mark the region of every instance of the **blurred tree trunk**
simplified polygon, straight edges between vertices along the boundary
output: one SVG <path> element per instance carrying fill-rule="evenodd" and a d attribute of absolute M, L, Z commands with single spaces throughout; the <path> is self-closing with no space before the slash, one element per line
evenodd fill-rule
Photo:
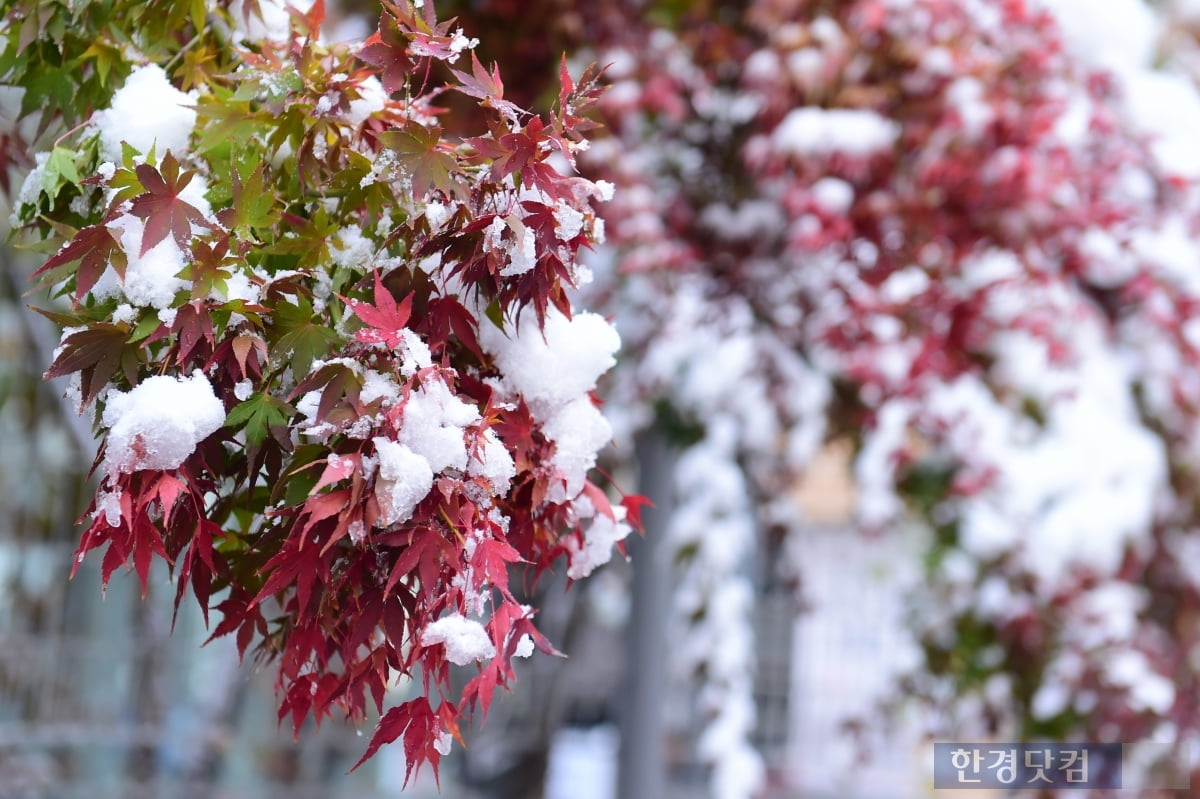
<path fill-rule="evenodd" d="M 665 650 L 669 571 L 663 539 L 672 508 L 673 471 L 674 459 L 665 437 L 654 429 L 641 436 L 638 442 L 639 492 L 654 504 L 644 509 L 645 536 L 630 536 L 627 546 L 632 559 L 633 583 L 627 634 L 626 677 L 621 706 L 618 799 L 666 799 L 663 704 L 666 679 Z"/>

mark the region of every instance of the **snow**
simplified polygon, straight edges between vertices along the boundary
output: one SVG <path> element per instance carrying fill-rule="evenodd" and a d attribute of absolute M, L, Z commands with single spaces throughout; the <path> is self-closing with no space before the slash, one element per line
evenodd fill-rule
<path fill-rule="evenodd" d="M 1045 720 L 1053 718 L 1067 710 L 1071 702 L 1070 684 L 1078 679 L 1082 664 L 1080 658 L 1074 653 L 1068 652 L 1053 660 L 1046 671 L 1046 676 L 1035 692 L 1032 700 L 1031 713 L 1034 719 Z"/>
<path fill-rule="evenodd" d="M 434 473 L 428 461 L 405 445 L 384 437 L 377 437 L 371 440 L 375 446 L 379 461 L 375 494 L 380 507 L 380 515 L 377 524 L 384 527 L 407 521 L 417 505 L 429 492 L 433 485 Z"/>
<path fill-rule="evenodd" d="M 855 194 L 852 186 L 847 182 L 838 178 L 830 177 L 824 177 L 814 183 L 811 190 L 816 204 L 823 210 L 830 214 L 837 215 L 846 213 L 853 203 Z"/>
<path fill-rule="evenodd" d="M 868 110 L 805 107 L 790 111 L 772 135 L 778 151 L 795 156 L 826 155 L 836 152 L 859 157 L 868 157 L 891 147 L 899 136 L 900 130 L 896 123 Z"/>
<path fill-rule="evenodd" d="M 399 401 L 400 397 L 399 387 L 392 376 L 368 369 L 364 373 L 363 385 L 360 391 L 359 400 L 365 405 L 377 401 L 381 401 L 384 408 L 390 407 Z"/>
<path fill-rule="evenodd" d="M 1112 578 L 1083 593 L 1070 608 L 1071 625 L 1069 629 L 1070 640 L 1077 643 L 1079 649 L 1085 651 L 1093 650 L 1113 644 L 1123 644 L 1133 640 L 1139 625 L 1138 618 L 1149 602 L 1149 593 L 1144 587 Z"/>
<path fill-rule="evenodd" d="M 595 195 L 597 199 L 603 202 L 607 202 L 613 199 L 615 191 L 615 184 L 609 181 L 603 180 L 598 180 L 594 182 L 595 190 Z"/>
<path fill-rule="evenodd" d="M 559 502 L 575 497 L 583 487 L 588 472 L 595 464 L 597 452 L 612 439 L 612 429 L 609 423 L 585 394 L 555 409 L 548 417 L 543 417 L 543 432 L 556 446 L 550 462 L 563 476 L 563 486 L 556 484 L 551 488 L 547 498 L 553 502 Z"/>
<path fill-rule="evenodd" d="M 617 799 L 617 764 L 620 741 L 619 731 L 614 725 L 607 724 L 588 728 L 565 727 L 554 732 L 550 745 L 546 776 L 545 799 Z"/>
<path fill-rule="evenodd" d="M 226 279 L 223 293 L 225 302 L 243 301 L 248 304 L 258 304 L 260 300 L 260 290 L 245 273 L 239 271 L 233 273 Z"/>
<path fill-rule="evenodd" d="M 889 276 L 881 287 L 881 296 L 886 302 L 898 304 L 906 303 L 926 291 L 930 284 L 929 276 L 925 271 L 916 266 L 912 266 L 898 271 Z"/>
<path fill-rule="evenodd" d="M 1166 677 L 1152 670 L 1146 656 L 1139 651 L 1127 650 L 1111 655 L 1106 662 L 1105 675 L 1110 683 L 1128 688 L 1131 707 L 1135 710 L 1149 710 L 1160 715 L 1167 713 L 1174 704 L 1176 693 L 1173 683 Z"/>
<path fill-rule="evenodd" d="M 997 283 L 1019 277 L 1023 272 L 1023 267 L 1015 254 L 1006 250 L 990 249 L 980 254 L 964 259 L 961 269 L 963 286 L 969 292 Z"/>
<path fill-rule="evenodd" d="M 1128 368 L 1120 358 L 1092 337 L 1089 325 L 1079 325 L 1075 332 L 1081 360 L 1066 384 L 1071 390 L 1056 398 L 1044 396 L 1046 421 L 1041 429 L 1017 420 L 992 400 L 975 391 L 963 392 L 971 384 L 960 381 L 931 398 L 930 404 L 943 419 L 957 420 L 955 434 L 961 436 L 955 448 L 972 459 L 991 464 L 998 470 L 994 483 L 966 507 L 962 531 L 962 546 L 982 558 L 990 558 L 1021 541 L 1027 566 L 1049 586 L 1056 585 L 1073 565 L 1087 566 L 1102 574 L 1115 574 L 1125 549 L 1146 537 L 1153 522 L 1157 496 L 1166 486 L 1166 456 L 1161 440 L 1142 425 L 1128 388 Z M 1031 394 L 1044 384 L 1065 378 L 1048 363 L 1046 373 L 1027 372 L 1024 379 Z M 1022 367 L 1029 367 L 1028 354 L 1021 350 Z M 1011 356 L 1001 350 L 1000 361 Z"/>
<path fill-rule="evenodd" d="M 134 68 L 121 88 L 115 92 L 110 108 L 95 113 L 91 122 L 100 132 L 101 155 L 108 160 L 119 162 L 122 157 L 122 142 L 127 142 L 144 155 L 153 147 L 160 158 L 168 150 L 177 156 L 189 151 L 191 134 L 195 126 L 197 114 L 190 106 L 196 103 L 198 94 L 194 91 L 185 94 L 174 87 L 161 67 L 150 64 Z"/>
<path fill-rule="evenodd" d="M 174 302 L 176 293 L 190 288 L 191 282 L 177 276 L 188 266 L 188 260 L 170 234 L 142 255 L 141 250 L 146 221 L 130 214 L 123 214 L 106 224 L 116 237 L 126 257 L 126 267 L 123 279 L 110 267 L 103 273 L 90 292 L 96 298 L 124 297 L 132 306 L 167 310 Z M 180 194 L 180 198 L 192 205 L 206 217 L 211 217 L 211 208 L 204 196 L 208 184 L 199 176 L 195 176 Z"/>
<path fill-rule="evenodd" d="M 247 41 L 260 41 L 267 40 L 281 42 L 287 41 L 290 34 L 291 17 L 288 12 L 289 7 L 306 13 L 313 5 L 314 0 L 257 0 L 251 7 L 257 6 L 257 13 L 252 12 L 247 15 L 247 0 L 234 0 L 230 5 L 230 14 L 233 20 L 236 36 Z"/>
<path fill-rule="evenodd" d="M 442 380 L 434 378 L 424 381 L 418 390 L 410 394 L 403 410 L 403 421 L 398 438 L 398 442 L 425 460 L 433 472 L 437 473 L 449 468 L 465 470 L 467 466 L 467 450 L 464 437 L 465 427 L 479 421 L 479 412 L 476 407 L 459 399 Z"/>
<path fill-rule="evenodd" d="M 746 578 L 725 579 L 713 586 L 714 594 L 707 607 L 709 613 L 715 617 L 708 623 L 712 637 L 708 642 L 714 651 L 705 666 L 712 672 L 700 695 L 701 705 L 713 715 L 700 736 L 697 746 L 699 756 L 712 766 L 711 793 L 713 799 L 736 799 L 755 795 L 765 783 L 766 770 L 762 758 L 749 740 L 755 728 L 756 712 L 753 699 L 752 663 L 754 648 L 753 632 L 745 621 L 753 616 L 754 589 Z"/>
<path fill-rule="evenodd" d="M 582 547 L 573 539 L 568 539 L 567 546 L 570 552 L 568 575 L 572 580 L 579 580 L 591 574 L 594 570 L 610 561 L 614 545 L 625 538 L 632 530 L 625 522 L 626 512 L 624 507 L 619 505 L 613 507 L 615 519 L 603 513 L 598 513 L 594 516 L 590 525 L 584 530 Z"/>
<path fill-rule="evenodd" d="M 1078 91 L 1069 91 L 1066 108 L 1056 121 L 1053 130 L 1056 137 L 1069 147 L 1078 148 L 1085 144 L 1090 131 L 1091 120 L 1095 111 L 1091 99 L 1082 92 Z"/>
<path fill-rule="evenodd" d="M 126 303 L 120 303 L 114 310 L 112 314 L 112 321 L 115 323 L 121 323 L 132 324 L 137 318 L 137 312 L 132 306 Z"/>
<path fill-rule="evenodd" d="M 1191 295 L 1200 295 L 1200 253 L 1185 221 L 1175 216 L 1156 229 L 1140 228 L 1130 237 L 1133 255 L 1150 263 L 1160 273 Z"/>
<path fill-rule="evenodd" d="M 1171 10 L 1176 17 L 1182 21 L 1191 24 L 1200 23 L 1200 0 L 1175 0 L 1171 5 Z"/>
<path fill-rule="evenodd" d="M 453 209 L 440 201 L 432 200 L 425 204 L 424 211 L 424 215 L 429 225 L 431 231 L 437 231 L 451 215 Z"/>
<path fill-rule="evenodd" d="M 498 215 L 493 217 L 492 221 L 485 230 L 484 239 L 484 250 L 489 251 L 503 248 L 503 235 L 507 226 L 504 217 Z"/>
<path fill-rule="evenodd" d="M 1200 96 L 1190 79 L 1156 67 L 1155 61 L 1164 23 L 1151 7 L 1141 0 L 1108 0 L 1102 13 L 1093 13 L 1090 0 L 1040 0 L 1041 4 L 1050 10 L 1063 33 L 1068 52 L 1083 64 L 1112 72 L 1120 85 L 1124 119 L 1136 130 L 1149 138 L 1152 152 L 1167 170 L 1191 178 L 1200 178 L 1200 154 L 1193 145 L 1195 131 L 1200 123 Z"/>
<path fill-rule="evenodd" d="M 461 28 L 455 30 L 449 48 L 454 55 L 447 59 L 448 63 L 455 63 L 459 55 L 464 50 L 472 49 L 479 44 L 479 38 L 468 38 L 464 33 Z"/>
<path fill-rule="evenodd" d="M 515 241 L 507 247 L 509 263 L 499 271 L 501 276 L 510 277 L 524 274 L 534 268 L 537 260 L 536 237 L 532 228 L 525 228 L 521 235 L 519 247 Z"/>
<path fill-rule="evenodd" d="M 426 342 L 410 329 L 404 329 L 399 332 L 402 338 L 400 347 L 404 361 L 401 370 L 402 375 L 410 377 L 420 370 L 429 368 L 432 364 L 432 357 L 431 352 Z"/>
<path fill-rule="evenodd" d="M 525 634 L 519 640 L 513 654 L 514 657 L 527 658 L 531 656 L 535 650 L 535 643 L 531 635 Z"/>
<path fill-rule="evenodd" d="M 867 432 L 864 445 L 854 464 L 855 475 L 858 488 L 858 512 L 860 523 L 869 528 L 876 528 L 899 515 L 903 506 L 892 487 L 893 460 L 903 448 L 913 410 L 909 403 L 897 400 L 885 404 L 878 413 L 875 427 Z"/>
<path fill-rule="evenodd" d="M 1200 97 L 1193 82 L 1186 77 L 1153 70 L 1136 70 L 1123 75 L 1125 89 L 1123 99 L 1127 112 L 1126 116 L 1135 129 L 1150 139 L 1151 152 L 1167 170 L 1192 179 L 1200 178 L 1200 154 L 1195 146 L 1195 131 L 1200 128 Z"/>
<path fill-rule="evenodd" d="M 1094 0 L 1038 0 L 1038 4 L 1052 13 L 1062 32 L 1066 49 L 1074 58 L 1093 67 L 1120 70 L 1145 66 L 1152 63 L 1157 38 L 1160 32 L 1160 23 L 1156 16 L 1143 0 L 1105 0 L 1102 13 Z"/>
<path fill-rule="evenodd" d="M 559 502 L 573 498 L 582 487 L 588 470 L 594 465 L 596 452 L 612 438 L 612 428 L 588 397 L 599 377 L 613 365 L 620 340 L 613 326 L 595 313 L 578 313 L 569 319 L 552 307 L 546 314 L 544 330 L 540 330 L 529 315 L 523 317 L 512 334 L 508 335 L 491 323 L 483 323 L 480 332 L 480 345 L 493 356 L 502 376 L 498 384 L 503 396 L 524 398 L 548 438 L 555 442 L 554 466 L 562 472 L 563 481 L 551 487 L 550 501 Z"/>
<path fill-rule="evenodd" d="M 424 648 L 444 643 L 447 660 L 457 665 L 467 665 L 476 661 L 490 659 L 496 655 L 496 650 L 483 625 L 458 613 L 453 613 L 427 625 L 421 634 L 420 643 Z"/>
<path fill-rule="evenodd" d="M 763 762 L 749 740 L 754 728 L 753 682 L 754 640 L 753 622 L 754 591 L 743 571 L 756 545 L 757 529 L 746 480 L 736 461 L 739 427 L 736 417 L 721 412 L 710 418 L 705 439 L 683 452 L 675 466 L 675 492 L 680 499 L 666 531 L 673 551 L 687 552 L 686 567 L 677 572 L 672 619 L 682 633 L 672 641 L 681 670 L 705 673 L 699 700 L 704 717 L 698 752 L 704 762 L 713 767 L 712 796 L 730 799 L 755 795 L 764 780 Z"/>
<path fill-rule="evenodd" d="M 703 224 L 720 237 L 727 240 L 752 240 L 757 237 L 771 237 L 786 224 L 787 220 L 783 211 L 777 204 L 760 201 L 747 201 L 733 208 L 722 202 L 710 203 L 704 210 L 701 217 Z M 846 199 L 835 186 L 823 185 L 826 181 L 820 181 L 814 187 L 814 200 L 820 205 L 823 199 L 838 204 Z M 839 180 L 827 179 L 836 183 L 843 183 L 848 191 L 850 186 Z M 850 189 L 849 199 L 853 199 L 853 193 Z M 831 208 L 829 213 L 838 213 Z"/>
<path fill-rule="evenodd" d="M 516 473 L 516 467 L 511 453 L 492 429 L 488 429 L 483 433 L 481 449 L 478 455 L 472 457 L 468 467 L 468 474 L 485 478 L 491 483 L 494 493 L 501 495 L 506 494 Z"/>
<path fill-rule="evenodd" d="M 192 454 L 198 444 L 222 426 L 225 420 L 225 411 L 207 378 L 197 370 L 191 377 L 179 378 L 163 375 L 149 377 L 128 392 L 110 391 L 106 397 L 102 424 L 109 429 L 105 460 L 110 470 L 127 473 L 144 469 L 167 470 L 177 468 Z"/>
<path fill-rule="evenodd" d="M 363 235 L 361 228 L 356 225 L 349 225 L 338 230 L 333 239 L 330 249 L 330 256 L 334 263 L 341 267 L 360 270 L 366 268 L 371 263 L 377 249 L 377 245 Z"/>
<path fill-rule="evenodd" d="M 556 221 L 555 232 L 558 239 L 565 242 L 569 242 L 580 234 L 584 221 L 584 214 L 560 200 L 556 205 L 553 214 Z"/>
<path fill-rule="evenodd" d="M 103 517 L 110 527 L 119 527 L 123 516 L 120 502 L 123 492 L 118 488 L 113 491 L 102 490 L 97 493 L 95 518 Z"/>
<path fill-rule="evenodd" d="M 946 92 L 946 99 L 956 111 L 963 126 L 964 132 L 971 138 L 979 137 L 994 118 L 994 113 L 984 97 L 984 86 L 978 79 L 971 77 L 960 77 L 952 82 Z"/>

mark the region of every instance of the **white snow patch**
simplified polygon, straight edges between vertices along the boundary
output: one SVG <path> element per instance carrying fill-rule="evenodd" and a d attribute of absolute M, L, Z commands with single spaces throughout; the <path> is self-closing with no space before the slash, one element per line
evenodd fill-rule
<path fill-rule="evenodd" d="M 613 507 L 615 519 L 603 513 L 597 513 L 583 534 L 583 546 L 573 539 L 568 539 L 568 548 L 570 552 L 570 562 L 567 575 L 574 580 L 579 580 L 591 574 L 595 569 L 611 560 L 614 545 L 625 538 L 632 530 L 625 521 L 626 511 L 623 506 L 618 505 Z"/>
<path fill-rule="evenodd" d="M 614 327 L 598 315 L 590 312 L 577 313 L 569 320 L 556 309 L 550 308 L 546 314 L 544 331 L 539 329 L 531 315 L 524 317 L 512 335 L 507 335 L 493 324 L 481 324 L 480 341 L 483 348 L 493 355 L 502 374 L 505 387 L 529 401 L 547 406 L 563 405 L 594 389 L 599 376 L 615 364 L 615 354 L 621 343 Z"/>
<path fill-rule="evenodd" d="M 556 204 L 553 214 L 556 221 L 555 231 L 556 235 L 561 241 L 568 242 L 577 237 L 582 229 L 584 221 L 584 216 L 581 212 L 561 200 Z"/>
<path fill-rule="evenodd" d="M 100 133 L 101 153 L 107 160 L 120 161 L 122 156 L 121 142 L 125 141 L 144 154 L 154 147 L 159 157 L 169 150 L 178 157 L 190 150 L 190 136 L 195 126 L 197 114 L 190 106 L 196 103 L 198 94 L 194 91 L 185 94 L 174 87 L 161 67 L 155 64 L 135 67 L 122 87 L 114 93 L 111 106 L 94 114 L 92 122 Z"/>
<path fill-rule="evenodd" d="M 543 422 L 543 432 L 556 446 L 550 463 L 562 474 L 563 484 L 553 484 L 546 498 L 553 502 L 559 502 L 575 497 L 583 487 L 588 471 L 595 465 L 597 452 L 612 439 L 612 427 L 587 396 L 581 396 L 560 408 Z"/>
<path fill-rule="evenodd" d="M 816 203 L 822 210 L 834 215 L 838 215 L 846 213 L 853 203 L 855 194 L 853 187 L 847 181 L 833 177 L 825 177 L 815 182 L 811 188 L 811 192 Z"/>
<path fill-rule="evenodd" d="M 516 474 L 516 468 L 512 455 L 493 430 L 489 429 L 483 433 L 480 453 L 473 457 L 468 465 L 468 475 L 485 477 L 491 484 L 496 495 L 506 494 L 513 478 Z"/>
<path fill-rule="evenodd" d="M 197 370 L 191 377 L 179 378 L 162 375 L 149 377 L 128 392 L 112 391 L 107 395 L 102 424 L 109 429 L 104 461 L 112 471 L 127 473 L 145 469 L 166 470 L 176 468 L 194 452 L 196 445 L 221 427 L 225 420 L 225 411 L 207 378 Z"/>
<path fill-rule="evenodd" d="M 480 416 L 476 407 L 463 401 L 452 392 L 445 382 L 438 379 L 425 380 L 417 391 L 411 393 L 403 409 L 403 421 L 398 440 L 426 461 L 435 474 L 449 468 L 465 470 L 467 466 L 467 451 L 464 437 L 465 427 L 479 420 Z"/>
<path fill-rule="evenodd" d="M 1038 0 L 1038 4 L 1050 12 L 1061 29 L 1066 50 L 1076 59 L 1093 67 L 1118 70 L 1148 66 L 1152 62 L 1161 24 L 1153 10 L 1142 0 L 1105 0 L 1102 13 L 1094 0 Z"/>
<path fill-rule="evenodd" d="M 1126 650 L 1111 656 L 1106 660 L 1105 675 L 1111 683 L 1128 688 L 1131 706 L 1136 710 L 1149 710 L 1159 715 L 1163 715 L 1170 710 L 1175 701 L 1176 693 L 1172 681 L 1152 669 L 1145 655 L 1141 652 L 1134 650 Z"/>
<path fill-rule="evenodd" d="M 428 625 L 422 632 L 420 640 L 422 646 L 427 647 L 444 643 L 447 660 L 457 665 L 467 665 L 476 661 L 489 659 L 495 656 L 496 650 L 484 626 L 477 621 L 469 619 L 458 613 L 443 617 Z"/>
<path fill-rule="evenodd" d="M 348 120 L 355 126 L 361 125 L 367 118 L 385 108 L 388 96 L 380 80 L 372 74 L 356 85 L 359 97 L 350 101 L 349 106 Z"/>
<path fill-rule="evenodd" d="M 379 460 L 378 475 L 375 491 L 381 514 L 378 523 L 381 527 L 407 521 L 418 503 L 428 494 L 432 487 L 434 474 L 428 461 L 404 445 L 383 437 L 377 437 L 373 440 Z"/>
<path fill-rule="evenodd" d="M 230 13 L 233 19 L 236 37 L 254 42 L 267 40 L 281 42 L 287 41 L 290 34 L 291 17 L 288 12 L 289 7 L 305 13 L 311 8 L 315 0 L 257 0 L 258 14 L 251 11 L 247 16 L 246 0 L 233 0 L 230 6 Z"/>
<path fill-rule="evenodd" d="M 823 155 L 839 153 L 860 157 L 867 157 L 889 148 L 894 144 L 900 133 L 898 124 L 872 111 L 853 109 L 829 109 L 807 107 L 791 110 L 772 135 L 777 149 L 782 153 L 798 156 Z"/>

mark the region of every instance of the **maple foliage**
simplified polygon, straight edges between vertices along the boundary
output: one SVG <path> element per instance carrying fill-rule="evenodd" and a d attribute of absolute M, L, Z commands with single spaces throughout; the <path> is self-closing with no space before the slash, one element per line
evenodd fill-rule
<path fill-rule="evenodd" d="M 383 710 L 386 691 L 401 677 L 420 681 L 423 694 L 385 712 L 362 758 L 401 738 L 410 772 L 445 755 L 463 717 L 487 709 L 529 645 L 557 655 L 508 586 L 516 570 L 538 574 L 578 555 L 593 514 L 623 519 L 597 487 L 565 466 L 546 402 L 527 397 L 500 365 L 498 352 L 526 326 L 574 323 L 567 291 L 578 279 L 577 254 L 604 236 L 592 203 L 606 192 L 553 159 L 581 148 L 587 106 L 599 95 L 594 72 L 577 87 L 564 70 L 563 106 L 545 120 L 504 99 L 499 71 L 473 60 L 471 73 L 449 70 L 446 85 L 429 86 L 431 69 L 456 62 L 476 44 L 462 30 L 406 3 L 385 2 L 378 32 L 361 45 L 320 44 L 323 3 L 291 16 L 289 32 L 256 35 L 257 5 L 217 2 L 168 15 L 178 30 L 145 48 L 137 65 L 123 62 L 124 44 L 153 30 L 136 4 L 118 4 L 106 18 L 47 3 L 35 28 L 9 4 L 4 13 L 24 38 L 4 67 L 12 84 L 40 86 L 40 47 L 58 47 L 78 68 L 66 76 L 80 89 L 79 101 L 41 109 L 43 126 L 92 120 L 64 134 L 53 161 L 44 159 L 27 180 L 13 214 L 31 239 L 60 245 L 35 276 L 65 299 L 70 309 L 44 312 L 66 330 L 48 374 L 74 378 L 81 409 L 93 411 L 105 439 L 95 465 L 100 487 L 85 517 L 78 557 L 101 552 L 103 581 L 130 564 L 145 592 L 156 557 L 169 563 L 177 585 L 176 608 L 190 589 L 205 614 L 217 610 L 213 633 L 278 664 L 279 718 L 300 726 L 340 710 L 356 721 Z M 104 114 L 126 102 L 124 79 L 155 92 L 166 122 L 151 141 Z M 447 138 L 434 100 L 455 91 L 474 105 L 471 137 Z M 476 648 L 429 633 L 445 620 L 461 624 Z M 451 662 L 478 671 L 458 696 L 450 689 Z M 78 65 L 97 52 L 107 53 L 103 76 Z M 591 407 L 594 376 L 574 400 Z M 635 521 L 638 500 L 624 498 Z M 69 50 L 90 37 L 87 53 Z"/>

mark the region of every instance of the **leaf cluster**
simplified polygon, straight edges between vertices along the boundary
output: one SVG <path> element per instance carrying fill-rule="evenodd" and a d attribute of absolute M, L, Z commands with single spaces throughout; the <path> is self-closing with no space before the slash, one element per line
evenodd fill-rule
<path fill-rule="evenodd" d="M 220 611 L 212 636 L 234 635 L 240 649 L 278 662 L 279 715 L 296 725 L 340 710 L 356 720 L 381 709 L 394 678 L 422 676 L 423 696 L 386 713 L 364 757 L 402 736 L 410 768 L 440 759 L 440 741 L 514 676 L 511 660 L 523 639 L 554 653 L 508 587 L 513 568 L 548 569 L 581 534 L 575 498 L 551 503 L 555 447 L 521 396 L 501 387 L 503 376 L 481 341 L 482 325 L 510 328 L 526 307 L 538 324 L 554 308 L 568 317 L 577 253 L 598 239 L 594 183 L 554 169 L 551 153 L 573 156 L 589 124 L 582 113 L 597 94 L 594 71 L 577 86 L 563 68 L 559 110 L 547 120 L 506 101 L 499 72 L 475 60 L 443 87 L 426 85 L 433 64 L 455 64 L 471 44 L 460 31 L 405 3 L 385 3 L 378 32 L 361 46 L 320 44 L 323 3 L 294 18 L 284 40 L 247 41 L 244 20 L 223 3 L 43 2 L 2 6 L 10 36 L 0 61 L 0 77 L 25 91 L 24 115 L 62 136 L 26 181 L 14 208 L 27 240 L 50 253 L 36 275 L 64 304 L 43 312 L 65 330 L 49 376 L 71 376 L 107 442 L 94 465 L 101 481 L 77 552 L 103 551 L 103 580 L 130 563 L 145 588 L 152 558 L 164 558 L 176 573 L 178 604 L 189 589 L 205 612 Z M 150 433 L 123 442 L 128 458 L 112 457 L 111 406 L 155 376 L 202 375 L 224 410 L 224 425 L 198 442 L 175 469 L 136 468 Z M 164 66 L 175 89 L 195 91 L 196 123 L 186 148 L 143 152 L 127 142 L 119 159 L 107 160 L 92 113 L 108 107 L 127 77 L 147 63 Z M 411 444 L 405 418 L 418 399 L 445 391 L 475 419 L 451 428 L 467 457 L 436 470 L 429 491 L 404 515 L 390 505 L 396 479 L 382 462 L 390 446 Z M 459 695 L 452 692 L 444 644 L 423 645 L 421 631 L 451 612 L 478 616 L 496 650 Z M 448 91 L 470 98 L 475 136 L 449 139 L 434 101 Z M 497 444 L 516 467 L 510 480 L 483 467 Z M 570 211 L 584 220 L 577 233 L 563 240 L 554 215 Z M 523 272 L 511 265 L 531 230 L 535 256 Z M 589 509 L 604 496 L 589 484 Z"/>

